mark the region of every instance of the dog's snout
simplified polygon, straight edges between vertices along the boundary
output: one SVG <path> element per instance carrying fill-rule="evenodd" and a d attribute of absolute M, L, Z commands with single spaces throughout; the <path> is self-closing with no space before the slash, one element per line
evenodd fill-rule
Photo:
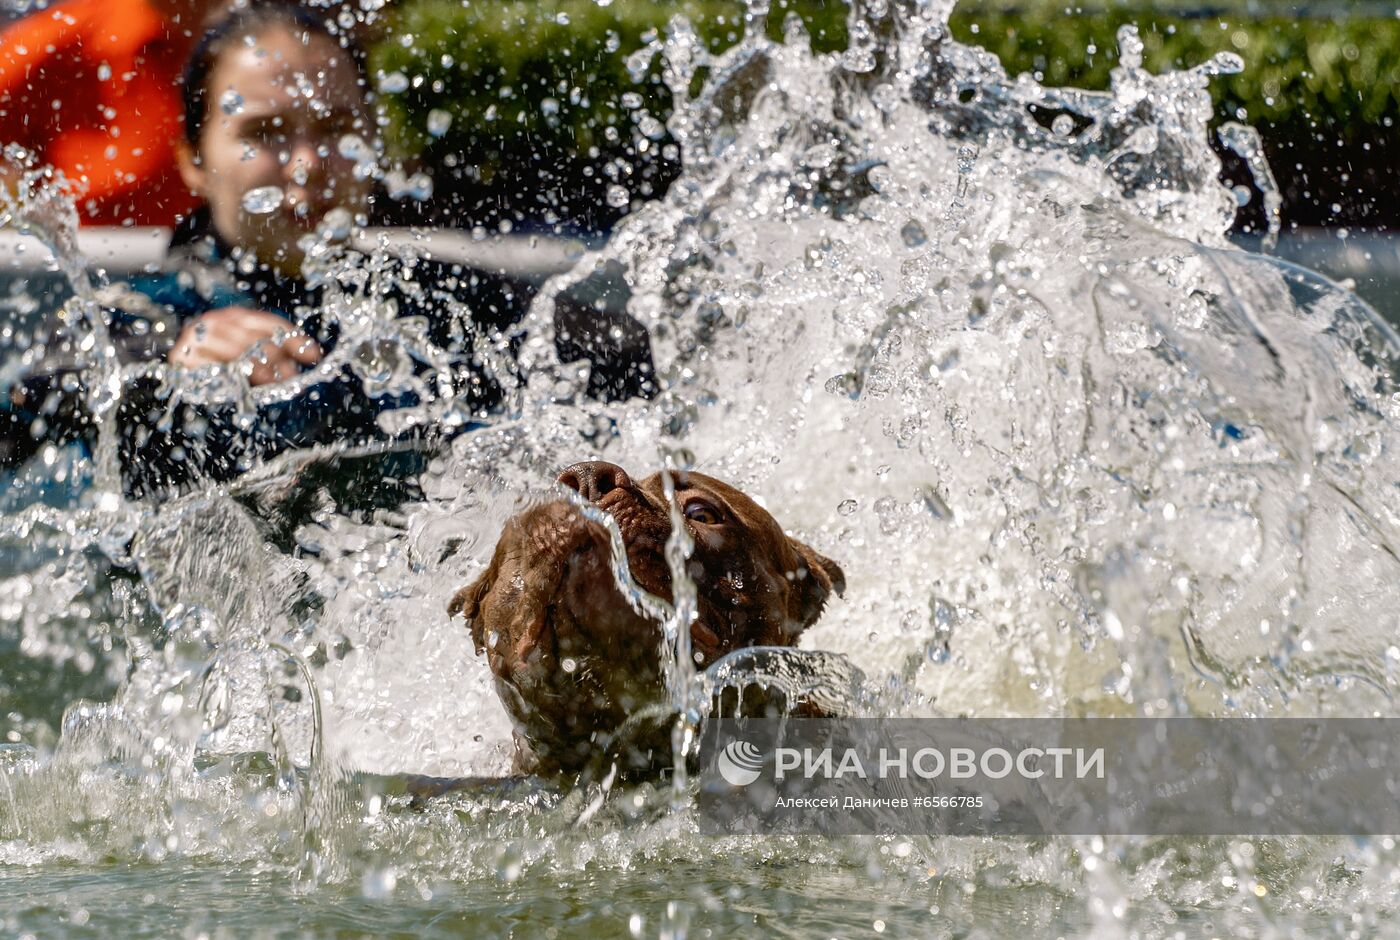
<path fill-rule="evenodd" d="M 631 481 L 624 469 L 607 461 L 587 461 L 575 464 L 565 469 L 556 481 L 574 490 L 591 502 L 595 502 L 611 491 L 631 487 Z"/>

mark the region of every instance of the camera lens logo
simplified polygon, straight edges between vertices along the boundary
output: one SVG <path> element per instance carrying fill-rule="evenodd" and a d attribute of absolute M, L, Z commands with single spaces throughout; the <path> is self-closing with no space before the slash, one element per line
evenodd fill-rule
<path fill-rule="evenodd" d="M 720 775 L 730 784 L 737 787 L 745 787 L 755 782 L 760 776 L 763 763 L 762 755 L 758 748 L 746 741 L 738 740 L 729 743 L 717 756 L 717 765 Z"/>

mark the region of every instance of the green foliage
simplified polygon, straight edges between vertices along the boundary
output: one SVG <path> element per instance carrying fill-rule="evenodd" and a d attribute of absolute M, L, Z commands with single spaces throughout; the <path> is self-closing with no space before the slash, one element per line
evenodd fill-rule
<path fill-rule="evenodd" d="M 630 129 L 623 126 L 629 107 L 622 97 L 629 92 L 644 94 L 655 117 L 664 120 L 670 99 L 653 68 L 641 89 L 630 79 L 625 60 L 679 15 L 685 15 L 715 51 L 735 42 L 743 32 L 744 4 L 735 0 L 682 0 L 675 2 L 620 0 L 604 5 L 592 0 L 408 0 L 397 9 L 388 38 L 371 51 L 371 68 L 379 74 L 401 73 L 414 84 L 407 92 L 385 95 L 390 147 L 400 154 L 420 152 L 429 143 L 428 114 L 435 109 L 451 114 L 453 124 L 446 135 L 473 152 L 510 149 L 531 143 L 564 143 L 582 153 L 630 137 Z M 845 6 L 809 0 L 799 5 L 812 25 L 817 48 L 843 46 Z M 770 16 L 769 29 L 780 29 L 780 17 Z"/>
<path fill-rule="evenodd" d="M 1013 12 L 998 12 L 1003 5 L 984 2 L 961 3 L 952 21 L 954 35 L 961 41 L 975 43 L 997 54 L 1012 75 L 1029 71 L 1046 84 L 1106 88 L 1110 68 L 1117 64 L 1116 32 L 1124 24 L 1137 23 L 1145 48 L 1145 65 L 1156 72 L 1196 65 L 1219 52 L 1235 52 L 1245 60 L 1245 70 L 1237 75 L 1220 77 L 1212 82 L 1213 93 L 1227 115 L 1243 108 L 1249 121 L 1297 125 L 1312 120 L 1325 121 L 1342 133 L 1365 133 L 1366 128 L 1400 116 L 1400 19 L 1358 18 L 1341 19 L 1293 18 L 1278 14 L 1201 17 L 1162 11 L 1162 3 L 1115 4 L 1066 16 L 1064 2 L 1029 2 Z"/>
<path fill-rule="evenodd" d="M 521 139 L 567 139 L 582 150 L 607 143 L 603 138 L 624 119 L 623 93 L 636 90 L 625 68 L 625 58 L 677 15 L 686 15 L 713 49 L 724 47 L 742 32 L 743 5 L 735 0 L 617 0 L 605 6 L 591 0 L 408 0 L 398 9 L 390 35 L 371 54 L 375 70 L 401 73 L 415 84 L 408 92 L 387 96 L 390 139 L 400 153 L 417 152 L 429 143 L 427 114 L 436 108 L 453 116 L 452 138 L 483 134 Z M 1332 117 L 1337 125 L 1374 124 L 1400 111 L 1400 18 L 1295 19 L 1280 15 L 1195 17 L 1147 0 L 1076 9 L 1071 16 L 1064 0 L 1032 0 L 1004 13 L 1006 3 L 964 0 L 952 17 L 954 36 L 997 53 L 1011 74 L 1031 71 L 1047 84 L 1105 88 L 1117 56 L 1116 33 L 1123 24 L 1137 23 L 1144 41 L 1148 68 L 1157 71 L 1189 67 L 1225 50 L 1245 58 L 1245 72 L 1216 80 L 1213 93 L 1231 110 L 1243 108 L 1251 121 L 1288 122 L 1301 116 Z M 817 48 L 834 49 L 844 43 L 845 4 L 810 0 L 795 6 L 809 25 Z M 776 3 L 767 28 L 775 34 L 787 9 Z"/>
<path fill-rule="evenodd" d="M 743 31 L 744 4 L 738 0 L 402 0 L 394 6 L 388 35 L 371 52 L 371 66 L 380 78 L 390 152 L 435 167 L 440 192 L 452 192 L 458 221 L 486 218 L 492 205 L 519 219 L 570 220 L 605 229 L 625 208 L 606 198 L 610 182 L 624 183 L 632 199 L 660 191 L 677 170 L 663 130 L 672 103 L 654 62 L 639 85 L 628 75 L 627 58 L 683 14 L 714 51 L 736 41 Z M 1400 18 L 1376 16 L 1290 19 L 1279 7 L 1223 0 L 1242 12 L 1201 15 L 1175 0 L 962 0 L 951 21 L 955 38 L 983 46 L 999 56 L 1011 75 L 1029 71 L 1046 84 L 1104 88 L 1118 55 L 1116 33 L 1127 22 L 1139 25 L 1149 70 L 1192 67 L 1223 51 L 1239 53 L 1247 66 L 1242 74 L 1215 78 L 1211 84 L 1221 118 L 1243 119 L 1259 127 L 1286 175 L 1299 164 L 1298 198 L 1317 203 L 1319 183 L 1341 176 L 1350 165 L 1383 188 L 1400 114 Z M 818 52 L 845 48 L 847 5 L 833 0 L 774 0 L 765 28 L 777 36 L 788 16 L 801 15 Z"/>

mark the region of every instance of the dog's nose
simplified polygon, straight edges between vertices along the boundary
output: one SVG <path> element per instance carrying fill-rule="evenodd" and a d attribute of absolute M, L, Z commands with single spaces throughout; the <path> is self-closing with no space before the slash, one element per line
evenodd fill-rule
<path fill-rule="evenodd" d="M 565 469 L 557 478 L 557 482 L 574 490 L 591 502 L 595 502 L 611 491 L 630 487 L 631 481 L 624 469 L 607 461 L 587 461 L 575 464 Z"/>

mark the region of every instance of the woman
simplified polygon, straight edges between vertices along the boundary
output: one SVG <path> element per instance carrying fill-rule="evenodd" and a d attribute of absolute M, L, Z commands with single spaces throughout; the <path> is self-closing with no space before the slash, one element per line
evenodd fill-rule
<path fill-rule="evenodd" d="M 262 5 L 237 12 L 205 36 L 192 55 L 184 80 L 185 129 L 177 157 L 182 177 L 205 208 L 177 232 L 165 271 L 131 280 L 142 314 L 121 313 L 113 323 L 119 354 L 129 361 L 161 357 L 177 368 L 210 370 L 234 363 L 253 386 L 284 382 L 321 363 L 341 339 L 336 325 L 322 316 L 323 289 L 302 276 L 308 251 L 314 252 L 366 220 L 373 210 L 372 165 L 363 159 L 374 125 L 362 56 L 314 17 L 295 7 Z M 140 496 L 201 479 L 224 480 L 285 449 L 328 443 L 385 442 L 377 419 L 384 411 L 417 403 L 400 388 L 370 396 L 359 376 L 342 368 L 288 400 L 260 407 L 254 417 L 233 409 L 183 406 L 174 409 L 154 381 L 128 389 L 119 418 L 127 490 Z M 454 399 L 478 415 L 501 400 L 500 379 L 471 357 L 479 339 L 497 338 L 522 316 L 533 293 L 528 286 L 493 273 L 419 263 L 410 280 L 371 281 L 350 290 L 374 293 L 400 315 L 426 319 L 426 339 L 452 359 L 447 377 Z M 652 382 L 646 334 L 636 323 L 598 323 L 594 312 L 566 303 L 559 306 L 560 357 L 592 359 L 590 393 L 608 399 L 648 393 Z M 61 374 L 77 367 L 75 343 L 59 335 L 20 397 L 26 418 L 41 417 L 48 438 L 89 434 L 81 409 L 60 394 Z"/>
<path fill-rule="evenodd" d="M 295 7 L 259 6 L 234 15 L 207 34 L 189 59 L 184 82 L 184 141 L 177 148 L 177 161 L 184 183 L 204 202 L 205 210 L 176 240 L 195 233 L 193 245 L 177 245 L 176 261 L 184 266 L 220 261 L 227 272 L 241 268 L 246 276 L 235 281 L 253 305 L 225 304 L 226 297 L 207 296 L 206 302 L 220 309 L 189 319 L 169 354 L 170 362 L 184 366 L 231 362 L 255 346 L 261 351 L 248 376 L 254 386 L 286 378 L 320 358 L 317 344 L 299 335 L 268 343 L 275 334 L 286 331 L 286 320 L 257 307 L 276 309 L 285 316 L 306 299 L 299 281 L 306 242 L 332 209 L 364 219 L 369 204 L 370 178 L 344 153 L 343 138 L 372 135 L 373 117 L 365 100 L 363 59 L 352 46 L 347 48 L 316 19 Z M 141 282 L 137 289 L 159 290 L 161 286 Z"/>

